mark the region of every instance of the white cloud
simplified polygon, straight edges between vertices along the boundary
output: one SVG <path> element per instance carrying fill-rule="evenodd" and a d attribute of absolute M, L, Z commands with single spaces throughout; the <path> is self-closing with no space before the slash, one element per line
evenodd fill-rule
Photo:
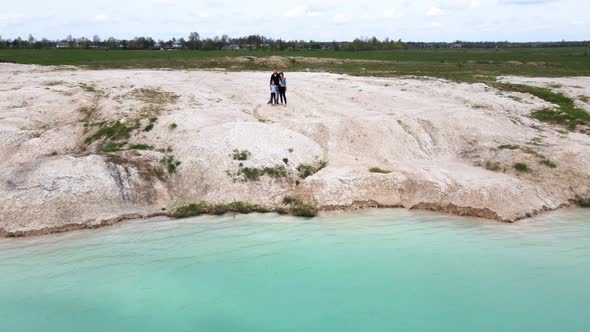
<path fill-rule="evenodd" d="M 482 1 L 478 0 L 445 0 L 440 3 L 440 7 L 442 8 L 455 9 L 474 9 L 480 7 Z"/>
<path fill-rule="evenodd" d="M 340 14 L 339 15 L 335 15 L 331 20 L 331 22 L 336 23 L 347 23 L 351 21 L 352 19 L 352 17 L 348 15 L 344 15 Z"/>
<path fill-rule="evenodd" d="M 289 9 L 285 12 L 284 16 L 289 17 L 315 17 L 323 15 L 320 12 L 316 11 L 309 10 L 308 7 L 304 6 L 300 6 Z"/>
<path fill-rule="evenodd" d="M 103 23 L 104 22 L 109 21 L 109 17 L 103 14 L 99 14 L 94 16 L 91 18 L 91 21 L 99 23 Z"/>
<path fill-rule="evenodd" d="M 499 1 L 503 4 L 520 5 L 539 5 L 551 3 L 560 1 L 558 0 L 503 0 Z"/>
<path fill-rule="evenodd" d="M 23 22 L 26 18 L 24 15 L 12 15 L 0 14 L 0 23 L 1 25 L 18 24 Z"/>
<path fill-rule="evenodd" d="M 402 12 L 394 8 L 391 8 L 384 11 L 383 15 L 388 18 L 399 17 L 403 16 Z"/>
<path fill-rule="evenodd" d="M 445 13 L 441 8 L 437 7 L 431 7 L 426 13 L 427 16 L 434 17 L 441 16 L 445 14 Z"/>

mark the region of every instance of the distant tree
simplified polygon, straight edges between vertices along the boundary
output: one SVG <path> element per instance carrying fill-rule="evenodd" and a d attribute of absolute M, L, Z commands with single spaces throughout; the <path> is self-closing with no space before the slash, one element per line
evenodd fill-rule
<path fill-rule="evenodd" d="M 188 37 L 188 47 L 193 50 L 200 49 L 202 45 L 201 39 L 199 34 L 196 32 L 191 32 Z"/>
<path fill-rule="evenodd" d="M 15 48 L 19 49 L 24 47 L 24 44 L 20 36 L 15 39 L 14 39 L 12 44 L 13 46 L 13 48 Z"/>
<path fill-rule="evenodd" d="M 106 47 L 110 49 L 114 49 L 118 48 L 119 42 L 113 37 L 109 37 L 105 43 L 105 47 Z"/>
<path fill-rule="evenodd" d="M 352 46 L 353 50 L 358 51 L 362 50 L 364 46 L 363 44 L 364 44 L 362 40 L 359 38 L 355 38 L 352 43 Z"/>
<path fill-rule="evenodd" d="M 91 45 L 91 41 L 85 37 L 81 37 L 79 40 L 79 46 L 85 49 L 89 49 Z"/>

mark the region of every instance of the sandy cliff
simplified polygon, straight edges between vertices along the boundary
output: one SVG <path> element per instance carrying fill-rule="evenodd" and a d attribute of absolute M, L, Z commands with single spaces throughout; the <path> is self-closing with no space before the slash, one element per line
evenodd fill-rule
<path fill-rule="evenodd" d="M 112 70 L 96 71 L 2 64 L 0 68 L 0 193 L 0 235 L 31 234 L 107 224 L 123 219 L 160 213 L 191 202 L 226 203 L 241 201 L 271 207 L 280 205 L 287 194 L 312 203 L 325 210 L 369 206 L 388 206 L 428 209 L 512 221 L 573 203 L 577 199 L 590 197 L 590 136 L 561 130 L 529 118 L 530 111 L 552 106 L 530 95 L 498 91 L 483 84 L 458 84 L 435 79 L 361 78 L 319 73 L 288 73 L 289 107 L 268 106 L 267 73 L 146 70 Z M 578 89 L 581 95 L 590 95 L 590 78 L 562 79 L 560 89 Z M 234 150 L 245 153 L 247 158 L 233 158 Z M 526 164 L 528 170 L 515 170 L 514 163 Z M 369 172 L 370 167 L 379 167 L 388 173 Z M 260 171 L 264 175 L 251 174 L 243 169 Z M 578 101 L 579 105 L 588 109 L 587 101 Z"/>

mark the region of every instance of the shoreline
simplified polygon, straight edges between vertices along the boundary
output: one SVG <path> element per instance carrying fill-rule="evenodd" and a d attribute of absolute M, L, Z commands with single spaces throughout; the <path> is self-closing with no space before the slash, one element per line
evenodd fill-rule
<path fill-rule="evenodd" d="M 82 231 L 106 228 L 112 226 L 123 223 L 161 217 L 166 217 L 165 221 L 170 221 L 209 216 L 215 216 L 219 217 L 231 215 L 236 216 L 241 216 L 255 214 L 260 214 L 264 215 L 275 214 L 278 216 L 286 215 L 302 219 L 313 219 L 316 217 L 300 217 L 290 214 L 282 213 L 269 209 L 269 212 L 259 212 L 255 211 L 250 213 L 230 212 L 222 214 L 206 213 L 188 217 L 174 217 L 172 213 L 165 213 L 167 212 L 143 214 L 138 213 L 130 214 L 125 214 L 112 218 L 102 220 L 97 223 L 76 223 L 53 227 L 32 230 L 20 231 L 6 231 L 0 228 L 0 238 L 26 238 L 65 233 L 75 231 Z M 431 212 L 441 216 L 449 216 L 473 218 L 489 221 L 512 224 L 546 214 L 548 213 L 571 209 L 585 209 L 587 208 L 574 204 L 561 206 L 556 209 L 546 209 L 517 219 L 512 221 L 486 217 L 491 211 L 479 211 L 478 209 L 454 207 L 448 208 L 424 205 L 408 208 L 401 206 L 392 206 L 382 205 L 374 202 L 358 202 L 350 206 L 332 207 L 320 208 L 318 216 L 334 214 L 350 215 L 354 215 L 354 212 L 367 211 L 374 209 L 383 210 L 401 210 L 410 211 Z M 469 211 L 475 211 L 478 213 L 470 214 Z"/>

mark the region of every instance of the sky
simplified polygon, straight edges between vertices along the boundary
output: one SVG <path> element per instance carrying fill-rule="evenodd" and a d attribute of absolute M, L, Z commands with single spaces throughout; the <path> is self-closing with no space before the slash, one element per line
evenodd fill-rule
<path fill-rule="evenodd" d="M 92 1 L 70 0 L 0 0 L 0 35 L 5 39 L 19 37 L 25 38 L 30 34 L 37 38 L 62 39 L 68 35 L 91 38 L 95 35 L 102 37 L 131 38 L 138 36 L 150 36 L 156 39 L 186 38 L 190 32 L 197 31 L 203 38 L 226 34 L 235 37 L 257 34 L 289 40 L 343 41 L 361 37 L 371 37 L 399 39 L 406 41 L 453 41 L 457 40 L 474 41 L 537 41 L 590 40 L 590 1 L 584 0 L 354 0 L 241 1 L 237 0 L 98 0 Z"/>

